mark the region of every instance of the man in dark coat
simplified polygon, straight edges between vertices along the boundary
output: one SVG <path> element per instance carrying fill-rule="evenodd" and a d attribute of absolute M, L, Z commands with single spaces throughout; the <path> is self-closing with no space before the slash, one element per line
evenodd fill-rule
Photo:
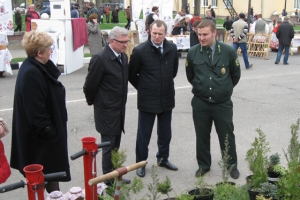
<path fill-rule="evenodd" d="M 12 134 L 11 157 L 10 163 L 11 167 L 18 170 L 25 176 L 23 169 L 26 166 L 32 164 L 39 164 L 44 166 L 43 173 L 46 174 L 58 172 L 66 172 L 68 176 L 52 181 L 71 181 L 70 175 L 67 140 L 67 114 L 65 98 L 65 89 L 61 82 L 57 80 L 61 73 L 50 59 L 44 66 L 33 57 L 28 57 L 23 63 L 19 70 L 15 88 L 14 105 L 13 113 Z M 52 192 L 47 189 L 48 193 Z"/>
<path fill-rule="evenodd" d="M 197 28 L 201 21 L 199 20 L 195 20 L 193 23 L 193 28 L 190 32 L 190 47 L 194 46 L 195 45 L 199 44 L 199 40 L 198 37 Z"/>
<path fill-rule="evenodd" d="M 275 63 L 276 64 L 278 64 L 280 61 L 283 49 L 285 50 L 285 53 L 283 63 L 284 65 L 288 65 L 288 60 L 290 48 L 291 41 L 294 37 L 294 31 L 293 27 L 289 22 L 289 17 L 285 16 L 284 18 L 284 22 L 280 25 L 276 34 L 276 38 L 277 37 L 279 42 L 279 46 L 277 56 Z"/>
<path fill-rule="evenodd" d="M 116 26 L 109 32 L 110 43 L 102 50 L 93 56 L 90 62 L 86 79 L 83 89 L 86 99 L 88 105 L 94 105 L 94 114 L 96 129 L 101 135 L 101 142 L 111 142 L 111 146 L 102 149 L 102 166 L 103 174 L 110 173 L 113 169 L 113 165 L 111 159 L 111 151 L 120 147 L 121 137 L 121 133 L 124 132 L 125 111 L 125 107 L 127 99 L 128 83 L 128 59 L 126 54 L 124 53 L 129 42 L 128 33 L 127 29 Z M 111 184 L 113 180 L 109 180 L 105 184 Z M 128 183 L 131 181 L 123 179 L 124 182 Z"/>
<path fill-rule="evenodd" d="M 16 8 L 15 17 L 15 23 L 17 26 L 14 31 L 15 31 L 15 32 L 19 30 L 20 31 L 22 31 L 22 17 L 20 12 L 20 8 L 18 7 Z"/>
<path fill-rule="evenodd" d="M 192 86 L 193 100 L 192 98 L 193 118 L 196 134 L 196 156 L 199 167 L 195 174 L 197 177 L 203 175 L 209 171 L 211 166 L 210 139 L 212 124 L 214 124 L 219 140 L 221 150 L 224 151 L 226 137 L 228 137 L 229 149 L 228 154 L 232 157 L 228 164 L 228 168 L 232 168 L 230 174 L 232 178 L 236 179 L 240 176 L 237 167 L 237 159 L 234 130 L 234 126 L 232 121 L 233 115 L 233 104 L 231 100 L 231 96 L 233 92 L 233 88 L 239 81 L 241 73 L 239 61 L 235 49 L 228 45 L 216 40 L 216 25 L 210 20 L 203 20 L 198 27 L 198 36 L 200 44 L 189 49 L 186 62 L 186 72 L 187 78 Z"/>
<path fill-rule="evenodd" d="M 151 24 L 150 29 L 151 37 L 149 37 L 147 41 L 134 48 L 133 52 L 130 58 L 129 69 L 129 82 L 137 89 L 138 95 L 138 108 L 139 112 L 138 121 L 138 126 L 136 146 L 136 163 L 148 159 L 148 146 L 150 141 L 155 118 L 157 118 L 158 151 L 156 155 L 157 159 L 157 164 L 170 170 L 177 170 L 179 169 L 168 160 L 169 154 L 169 148 L 172 134 L 171 131 L 171 126 L 172 110 L 175 106 L 175 98 L 174 79 L 177 74 L 178 68 L 178 59 L 177 48 L 175 44 L 168 42 L 165 38 L 167 30 L 167 26 L 166 23 L 160 20 L 156 20 Z M 145 166 L 137 170 L 137 175 L 141 177 L 145 176 Z"/>
<path fill-rule="evenodd" d="M 96 13 L 98 17 L 97 21 L 99 24 L 100 22 L 100 16 L 98 16 L 99 14 L 99 13 L 96 7 L 95 8 L 95 4 L 93 2 L 89 2 L 91 3 L 88 3 L 88 9 L 86 18 L 86 22 L 89 22 L 89 16 L 94 13 L 95 15 Z"/>

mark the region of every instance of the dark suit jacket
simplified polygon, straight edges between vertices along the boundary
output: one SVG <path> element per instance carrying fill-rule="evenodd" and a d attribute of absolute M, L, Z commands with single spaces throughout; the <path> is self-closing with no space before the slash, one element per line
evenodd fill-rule
<path fill-rule="evenodd" d="M 134 48 L 133 53 L 131 54 L 129 66 L 129 80 L 132 85 L 137 89 L 138 93 L 138 109 L 145 112 L 154 113 L 160 113 L 164 111 L 168 111 L 172 110 L 175 106 L 175 99 L 174 78 L 176 77 L 178 69 L 178 59 L 177 48 L 175 44 L 169 42 L 165 39 L 163 43 L 163 52 L 162 56 L 155 46 L 154 47 L 149 37 L 148 41 L 141 44 Z"/>
<path fill-rule="evenodd" d="M 111 49 L 108 44 L 105 48 L 93 56 L 90 62 L 86 79 L 83 89 L 88 105 L 94 105 L 94 115 L 95 119 L 96 129 L 99 133 L 106 135 L 117 135 L 124 131 L 125 107 L 127 99 L 128 83 L 128 59 L 125 53 L 122 53 L 122 65 L 118 60 L 116 56 Z"/>

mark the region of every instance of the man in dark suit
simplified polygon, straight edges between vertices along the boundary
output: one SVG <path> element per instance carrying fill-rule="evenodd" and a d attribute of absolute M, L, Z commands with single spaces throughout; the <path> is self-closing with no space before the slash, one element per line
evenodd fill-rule
<path fill-rule="evenodd" d="M 285 54 L 284 56 L 283 63 L 284 65 L 288 65 L 288 60 L 290 48 L 291 41 L 294 37 L 294 31 L 293 27 L 289 22 L 289 17 L 285 15 L 283 23 L 278 27 L 278 32 L 277 30 L 276 37 L 277 37 L 279 42 L 279 46 L 277 56 L 275 63 L 276 64 L 278 64 L 280 61 L 283 49 L 285 50 Z"/>
<path fill-rule="evenodd" d="M 102 50 L 93 56 L 90 62 L 86 79 L 83 89 L 86 99 L 88 105 L 94 105 L 94 114 L 96 129 L 101 135 L 101 142 L 111 142 L 111 146 L 102 149 L 102 166 L 103 174 L 110 173 L 113 169 L 113 165 L 111 159 L 111 152 L 112 150 L 120 147 L 121 137 L 122 130 L 125 134 L 124 128 L 125 114 L 125 107 L 127 99 L 128 83 L 128 59 L 126 54 L 124 53 L 129 42 L 128 31 L 127 29 L 116 26 L 109 32 L 110 43 Z M 130 183 L 130 180 L 123 179 L 123 182 Z M 113 180 L 109 180 L 106 184 L 111 184 Z"/>
<path fill-rule="evenodd" d="M 148 146 L 150 141 L 155 118 L 157 118 L 158 151 L 156 155 L 158 166 L 164 167 L 170 170 L 177 170 L 179 169 L 168 160 L 169 154 L 169 148 L 172 135 L 171 130 L 172 109 L 175 107 L 175 98 L 174 79 L 177 74 L 178 68 L 178 59 L 177 48 L 175 44 L 168 42 L 165 38 L 167 31 L 167 26 L 165 22 L 161 20 L 155 20 L 150 26 L 150 36 L 147 41 L 134 48 L 133 52 L 130 58 L 129 69 L 129 82 L 137 89 L 138 95 L 138 108 L 139 112 L 138 119 L 138 126 L 136 146 L 136 163 L 148 159 Z M 141 177 L 145 177 L 145 166 L 136 171 L 137 175 Z"/>

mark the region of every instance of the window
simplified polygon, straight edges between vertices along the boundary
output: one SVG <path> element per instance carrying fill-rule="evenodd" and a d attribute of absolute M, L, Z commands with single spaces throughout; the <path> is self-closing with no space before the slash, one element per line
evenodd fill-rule
<path fill-rule="evenodd" d="M 225 4 L 226 6 L 224 7 L 228 8 L 232 8 L 232 0 L 225 0 Z"/>
<path fill-rule="evenodd" d="M 294 0 L 294 8 L 299 9 L 300 5 L 300 0 Z"/>
<path fill-rule="evenodd" d="M 214 7 L 218 7 L 218 0 L 211 0 L 211 6 Z"/>
<path fill-rule="evenodd" d="M 208 0 L 202 0 L 202 7 L 208 7 Z"/>

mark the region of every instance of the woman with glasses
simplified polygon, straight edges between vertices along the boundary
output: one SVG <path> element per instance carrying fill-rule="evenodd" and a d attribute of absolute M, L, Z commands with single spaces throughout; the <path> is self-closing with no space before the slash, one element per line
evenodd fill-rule
<path fill-rule="evenodd" d="M 95 55 L 97 53 L 103 48 L 102 43 L 102 36 L 98 22 L 97 23 L 98 15 L 94 13 L 89 16 L 89 22 L 87 23 L 88 35 L 88 40 L 90 52 L 91 56 Z"/>

